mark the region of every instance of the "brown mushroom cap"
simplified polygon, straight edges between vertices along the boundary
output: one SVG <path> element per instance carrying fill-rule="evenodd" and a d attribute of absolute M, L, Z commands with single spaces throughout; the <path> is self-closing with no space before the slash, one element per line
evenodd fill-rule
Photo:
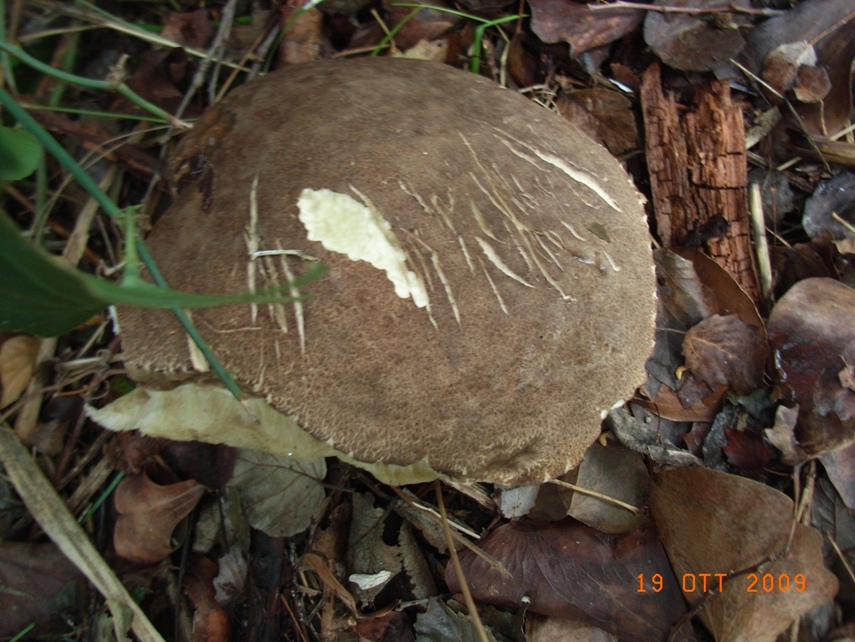
<path fill-rule="evenodd" d="M 640 197 L 619 164 L 603 148 L 558 116 L 483 78 L 434 63 L 389 58 L 351 61 L 323 61 L 286 68 L 234 91 L 182 141 L 175 160 L 179 197 L 148 239 L 149 246 L 171 288 L 222 293 L 267 288 L 305 272 L 311 256 L 327 264 L 328 273 L 305 289 L 313 296 L 299 305 L 239 306 L 194 312 L 196 325 L 240 383 L 296 418 L 308 432 L 363 461 L 408 465 L 427 456 L 434 469 L 459 478 L 515 483 L 558 475 L 577 463 L 599 432 L 603 412 L 635 391 L 652 347 L 655 289 L 648 233 Z M 126 361 L 139 380 L 193 372 L 185 335 L 169 313 L 123 309 L 120 317 Z M 292 251 L 250 261 L 251 249 Z"/>

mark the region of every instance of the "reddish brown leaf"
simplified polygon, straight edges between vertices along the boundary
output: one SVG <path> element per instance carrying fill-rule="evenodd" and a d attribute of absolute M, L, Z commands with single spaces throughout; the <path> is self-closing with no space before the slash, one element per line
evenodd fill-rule
<path fill-rule="evenodd" d="M 201 555 L 197 555 L 192 558 L 185 580 L 185 591 L 195 610 L 193 616 L 193 634 L 194 642 L 227 642 L 231 639 L 230 634 L 230 626 L 227 614 L 215 599 L 215 588 L 213 582 L 219 571 L 217 563 Z"/>
<path fill-rule="evenodd" d="M 772 450 L 763 440 L 760 436 L 753 432 L 728 428 L 725 432 L 727 442 L 723 449 L 729 463 L 739 469 L 758 472 L 770 463 L 772 456 Z"/>
<path fill-rule="evenodd" d="M 841 447 L 855 440 L 855 392 L 841 385 L 840 372 L 855 361 L 855 290 L 831 279 L 813 278 L 801 281 L 794 285 L 772 310 L 769 321 L 769 338 L 785 378 L 784 383 L 791 388 L 796 402 L 800 405 L 796 435 L 800 445 L 811 455 Z"/>
<path fill-rule="evenodd" d="M 213 34 L 206 8 L 190 12 L 170 12 L 164 25 L 162 36 L 183 45 L 198 49 L 205 47 Z"/>
<path fill-rule="evenodd" d="M 507 579 L 480 557 L 468 550 L 461 553 L 461 562 L 468 585 L 476 601 L 502 607 L 519 608 L 527 596 L 530 612 L 548 615 L 577 617 L 618 635 L 624 640 L 652 641 L 665 639 L 672 626 L 682 615 L 685 609 L 681 594 L 653 527 L 649 523 L 624 536 L 605 535 L 572 519 L 551 523 L 514 522 L 497 528 L 479 544 L 483 550 L 500 561 L 512 576 Z M 460 588 L 450 563 L 446 572 L 446 580 L 452 593 Z M 661 590 L 654 592 L 653 580 Z"/>
<path fill-rule="evenodd" d="M 531 29 L 543 41 L 549 43 L 564 41 L 570 45 L 572 56 L 576 57 L 589 50 L 604 46 L 621 38 L 637 28 L 644 16 L 644 11 L 625 9 L 603 11 L 592 11 L 588 5 L 568 0 L 532 0 L 530 4 L 532 11 Z"/>
<path fill-rule="evenodd" d="M 114 531 L 114 545 L 118 555 L 135 563 L 152 564 L 162 561 L 173 552 L 174 548 L 171 537 L 175 528 L 195 507 L 207 489 L 194 480 L 190 480 L 166 486 L 161 486 L 151 481 L 145 473 L 122 479 L 114 494 L 115 507 L 119 514 Z"/>
<path fill-rule="evenodd" d="M 691 328 L 685 336 L 682 347 L 687 367 L 701 380 L 714 389 L 720 386 L 728 386 L 739 394 L 747 394 L 761 385 L 764 371 L 767 346 L 757 329 L 744 323 L 735 315 L 714 315 Z"/>

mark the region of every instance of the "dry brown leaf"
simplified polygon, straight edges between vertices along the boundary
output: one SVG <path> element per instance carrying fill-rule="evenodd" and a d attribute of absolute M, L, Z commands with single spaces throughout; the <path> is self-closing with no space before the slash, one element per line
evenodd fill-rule
<path fill-rule="evenodd" d="M 644 30 L 645 41 L 662 61 L 673 68 L 688 71 L 706 71 L 723 67 L 732 58 L 741 51 L 745 44 L 739 30 L 740 24 L 733 23 L 738 15 L 728 12 L 703 15 L 695 13 L 649 11 L 645 19 Z M 720 0 L 671 0 L 667 4 L 673 7 L 685 7 L 699 9 L 714 9 L 722 7 Z M 745 4 L 743 1 L 730 4 Z"/>
<path fill-rule="evenodd" d="M 624 536 L 607 535 L 574 520 L 568 519 L 552 523 L 516 522 L 502 525 L 478 544 L 485 552 L 499 560 L 511 574 L 512 578 L 504 578 L 484 560 L 468 550 L 461 553 L 460 560 L 469 587 L 475 601 L 500 607 L 519 608 L 526 597 L 529 611 L 545 615 L 578 617 L 628 641 L 664 640 L 671 627 L 686 611 L 678 585 L 653 527 L 649 523 Z M 459 592 L 460 586 L 450 564 L 446 572 L 446 580 L 452 592 Z M 662 589 L 653 593 L 653 581 Z"/>
<path fill-rule="evenodd" d="M 631 101 L 617 92 L 604 89 L 576 90 L 556 99 L 556 108 L 561 115 L 607 147 L 612 154 L 618 156 L 639 147 L 639 135 Z"/>
<path fill-rule="evenodd" d="M 694 375 L 713 389 L 723 386 L 728 386 L 738 394 L 747 394 L 761 386 L 768 349 L 767 344 L 756 328 L 745 323 L 734 314 L 723 316 L 716 314 L 702 321 L 689 330 L 684 337 L 682 349 L 688 367 Z"/>
<path fill-rule="evenodd" d="M 830 91 L 820 103 L 794 103 L 802 123 L 814 134 L 831 135 L 848 125 L 852 108 L 852 97 L 850 89 L 852 80 L 851 64 L 855 55 L 855 22 L 851 0 L 804 0 L 783 15 L 767 20 L 748 33 L 746 40 L 747 44 L 743 56 L 743 63 L 756 74 L 760 74 L 770 54 L 781 46 L 794 46 L 803 41 L 811 43 L 816 54 L 815 67 L 826 72 Z M 796 77 L 803 60 L 793 66 Z M 793 122 L 794 127 L 802 126 Z M 772 100 L 778 99 L 767 95 Z M 809 93 L 817 91 L 812 88 Z"/>
<path fill-rule="evenodd" d="M 77 598 L 82 598 L 86 583 L 82 574 L 53 543 L 31 544 L 7 541 L 0 545 L 0 601 L 0 638 L 13 637 L 30 624 L 35 622 L 35 627 L 31 632 L 31 636 L 57 634 L 67 630 L 68 623 L 62 616 L 62 610 L 73 605 Z"/>
<path fill-rule="evenodd" d="M 176 527 L 195 507 L 207 489 L 194 480 L 190 480 L 164 486 L 155 483 L 144 473 L 124 478 L 116 489 L 114 496 L 115 507 L 119 514 L 114 531 L 114 546 L 118 555 L 130 561 L 141 564 L 155 564 L 168 557 L 175 549 L 172 540 L 172 534 Z"/>
<path fill-rule="evenodd" d="M 209 20 L 207 8 L 189 12 L 170 12 L 167 17 L 161 35 L 179 44 L 198 49 L 204 48 L 214 33 Z"/>
<path fill-rule="evenodd" d="M 30 380 L 40 344 L 40 339 L 27 335 L 18 335 L 5 340 L 0 347 L 0 384 L 2 384 L 2 398 L 0 398 L 0 408 L 3 408 L 17 400 L 26 388 Z"/>
<path fill-rule="evenodd" d="M 750 640 L 754 642 L 771 642 L 799 616 L 833 598 L 837 591 L 838 581 L 823 565 L 821 536 L 816 530 L 793 523 L 793 502 L 782 493 L 757 482 L 700 467 L 666 470 L 653 476 L 651 486 L 651 509 L 663 543 L 687 598 L 692 605 L 697 605 L 705 587 L 722 591 L 707 600 L 699 614 L 717 641 Z M 746 569 L 746 573 L 727 579 L 732 572 Z"/>
<path fill-rule="evenodd" d="M 855 360 L 855 291 L 835 280 L 824 278 L 813 278 L 799 281 L 778 302 L 771 312 L 768 325 L 770 344 L 776 352 L 776 360 L 783 373 L 785 385 L 792 390 L 795 402 L 799 404 L 799 416 L 796 433 L 799 444 L 808 454 L 817 454 L 843 446 L 855 440 L 855 392 L 841 385 L 839 373 Z"/>
<path fill-rule="evenodd" d="M 855 444 L 823 454 L 820 459 L 831 482 L 848 508 L 855 509 Z"/>
<path fill-rule="evenodd" d="M 568 0 L 532 0 L 530 4 L 532 11 L 531 29 L 543 42 L 552 43 L 564 41 L 570 45 L 571 55 L 576 57 L 589 50 L 604 46 L 621 38 L 637 28 L 641 23 L 645 12 L 632 9 L 624 9 L 594 12 L 585 4 Z"/>

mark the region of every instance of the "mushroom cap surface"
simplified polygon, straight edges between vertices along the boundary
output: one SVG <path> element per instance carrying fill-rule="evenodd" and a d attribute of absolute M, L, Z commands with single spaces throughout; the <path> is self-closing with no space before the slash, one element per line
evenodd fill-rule
<path fill-rule="evenodd" d="M 326 263 L 326 274 L 299 292 L 312 295 L 300 304 L 235 306 L 193 312 L 196 326 L 240 384 L 298 420 L 305 430 L 360 460 L 406 465 L 427 457 L 433 469 L 457 478 L 515 484 L 561 474 L 576 464 L 599 433 L 603 412 L 631 395 L 644 378 L 644 364 L 652 348 L 655 308 L 654 273 L 643 203 L 623 169 L 606 150 L 557 115 L 481 77 L 435 63 L 373 58 L 350 61 L 322 61 L 289 67 L 241 87 L 208 112 L 179 145 L 174 160 L 178 197 L 146 241 L 171 288 L 208 293 L 228 293 L 273 287 L 305 272 L 312 257 Z M 137 380 L 159 381 L 193 372 L 187 338 L 168 311 L 121 310 L 120 317 L 126 362 Z M 251 260 L 253 250 L 287 250 Z"/>

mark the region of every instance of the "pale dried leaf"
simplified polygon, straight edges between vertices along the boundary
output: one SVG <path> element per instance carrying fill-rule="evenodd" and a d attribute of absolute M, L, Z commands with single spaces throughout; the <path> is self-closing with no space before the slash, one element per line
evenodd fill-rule
<path fill-rule="evenodd" d="M 324 459 L 313 461 L 298 461 L 294 459 L 251 450 L 240 450 L 236 464 L 233 477 L 227 486 L 238 491 L 242 508 L 250 525 L 272 537 L 289 537 L 306 530 L 319 515 L 325 495 L 323 480 L 326 475 L 326 464 Z"/>
<path fill-rule="evenodd" d="M 18 335 L 5 340 L 0 348 L 0 383 L 3 389 L 0 401 L 0 408 L 3 408 L 17 400 L 26 388 L 30 380 L 40 344 L 40 339 L 27 335 Z"/>

